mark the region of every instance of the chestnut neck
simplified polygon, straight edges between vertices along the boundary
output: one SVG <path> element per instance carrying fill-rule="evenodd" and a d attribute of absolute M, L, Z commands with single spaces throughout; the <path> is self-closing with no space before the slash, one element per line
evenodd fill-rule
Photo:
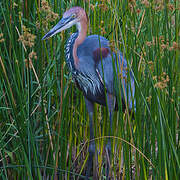
<path fill-rule="evenodd" d="M 85 20 L 81 20 L 77 25 L 78 31 L 78 37 L 77 37 L 73 46 L 73 55 L 75 68 L 78 69 L 79 57 L 78 59 L 77 53 L 77 49 L 79 45 L 83 43 L 86 37 L 87 31 L 87 22 Z"/>

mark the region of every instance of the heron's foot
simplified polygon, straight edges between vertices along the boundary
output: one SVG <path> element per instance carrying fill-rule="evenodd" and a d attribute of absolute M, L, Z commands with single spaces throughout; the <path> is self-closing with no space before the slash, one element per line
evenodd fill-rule
<path fill-rule="evenodd" d="M 89 151 L 89 153 L 93 153 L 94 155 L 95 151 L 95 141 L 91 141 L 89 145 L 88 153 Z"/>
<path fill-rule="evenodd" d="M 89 153 L 88 164 L 87 165 L 86 180 L 88 180 L 90 175 L 91 170 L 93 167 L 93 159 L 95 152 L 95 142 L 93 141 L 91 141 L 89 145 L 89 150 L 88 148 Z"/>
<path fill-rule="evenodd" d="M 107 160 L 106 173 L 106 178 L 109 179 L 109 172 L 110 162 L 111 148 L 111 142 L 109 139 L 105 149 L 106 151 Z"/>

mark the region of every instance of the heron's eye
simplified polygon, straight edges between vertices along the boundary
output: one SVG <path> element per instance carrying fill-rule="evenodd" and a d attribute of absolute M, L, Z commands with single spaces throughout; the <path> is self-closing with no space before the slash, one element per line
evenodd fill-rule
<path fill-rule="evenodd" d="M 71 18 L 72 16 L 72 18 L 76 18 L 76 14 L 72 14 Z"/>

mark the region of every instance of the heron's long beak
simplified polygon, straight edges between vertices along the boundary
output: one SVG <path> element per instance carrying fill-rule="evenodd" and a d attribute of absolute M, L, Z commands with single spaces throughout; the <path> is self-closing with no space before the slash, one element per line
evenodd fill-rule
<path fill-rule="evenodd" d="M 49 32 L 41 39 L 43 40 L 47 39 L 53 36 L 59 32 L 60 32 L 66 29 L 71 27 L 71 26 L 75 24 L 76 20 L 75 19 L 71 17 L 66 17 L 68 18 L 62 18 Z"/>

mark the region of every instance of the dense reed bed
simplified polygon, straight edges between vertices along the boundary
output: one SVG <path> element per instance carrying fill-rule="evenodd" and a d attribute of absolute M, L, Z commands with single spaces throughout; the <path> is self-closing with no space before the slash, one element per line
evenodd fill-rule
<path fill-rule="evenodd" d="M 111 48 L 117 48 L 122 51 L 128 62 L 128 69 L 133 69 L 135 78 L 136 90 L 135 96 L 136 100 L 136 111 L 133 118 L 121 109 L 114 113 L 112 141 L 112 156 L 110 161 L 111 167 L 110 172 L 112 179 L 165 179 L 178 180 L 180 176 L 180 142 L 179 138 L 180 132 L 179 127 L 180 105 L 180 83 L 179 78 L 180 60 L 179 56 L 180 48 L 180 2 L 175 0 L 127 0 L 116 0 L 112 1 L 106 0 L 73 0 L 69 1 L 57 0 L 1 0 L 0 5 L 0 125 L 0 179 L 52 179 L 57 175 L 61 179 L 75 179 L 84 177 L 88 155 L 89 129 L 88 116 L 82 94 L 74 85 L 65 63 L 64 48 L 67 39 L 75 29 L 75 27 L 46 41 L 40 41 L 44 34 L 54 25 L 58 22 L 65 10 L 73 6 L 81 6 L 85 9 L 89 17 L 89 29 L 88 34 L 98 34 L 104 36 L 110 40 Z M 107 139 L 109 123 L 107 109 L 96 104 L 94 117 L 95 141 L 97 150 L 93 173 L 97 179 L 105 179 L 105 167 L 107 159 L 104 149 Z"/>

